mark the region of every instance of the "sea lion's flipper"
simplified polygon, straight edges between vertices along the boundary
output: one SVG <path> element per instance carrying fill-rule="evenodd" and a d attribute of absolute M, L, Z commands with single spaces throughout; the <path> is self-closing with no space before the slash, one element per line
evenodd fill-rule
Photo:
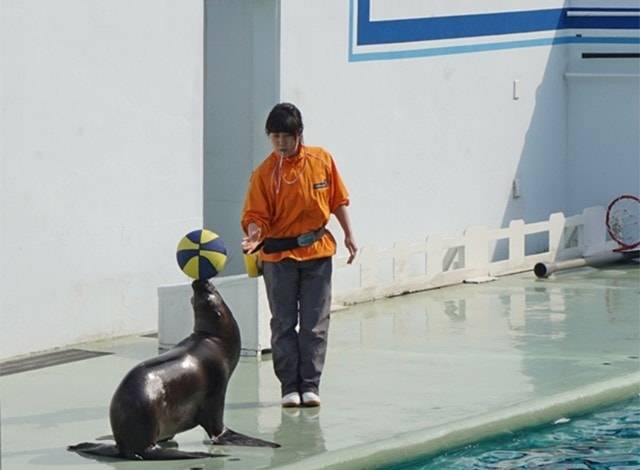
<path fill-rule="evenodd" d="M 163 448 L 174 448 L 178 447 L 178 443 L 174 440 L 174 436 L 171 436 L 166 438 L 158 440 L 157 445 Z"/>
<path fill-rule="evenodd" d="M 100 444 L 86 442 L 71 446 L 68 446 L 67 450 L 82 454 L 128 460 L 177 460 L 222 457 L 227 456 L 224 454 L 214 454 L 202 452 L 180 451 L 173 448 L 164 448 L 157 446 L 152 447 L 138 454 L 128 456 L 122 454 L 116 445 Z"/>
<path fill-rule="evenodd" d="M 142 452 L 140 455 L 144 460 L 174 460 L 195 459 L 219 457 L 226 457 L 229 455 L 223 454 L 214 454 L 202 452 L 185 451 L 181 451 L 174 448 L 166 448 L 155 446 Z"/>
<path fill-rule="evenodd" d="M 248 436 L 238 433 L 228 428 L 226 428 L 219 436 L 211 438 L 211 444 L 216 445 L 229 445 L 240 446 L 263 447 L 277 448 L 281 447 L 279 444 Z"/>
<path fill-rule="evenodd" d="M 100 444 L 88 442 L 83 442 L 78 444 L 68 446 L 67 450 L 78 453 L 114 458 L 122 458 L 120 452 L 118 448 L 115 444 Z"/>

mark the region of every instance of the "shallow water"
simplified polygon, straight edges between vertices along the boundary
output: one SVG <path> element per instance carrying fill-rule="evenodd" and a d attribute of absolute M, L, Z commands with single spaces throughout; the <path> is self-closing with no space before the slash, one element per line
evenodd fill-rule
<path fill-rule="evenodd" d="M 469 446 L 434 458 L 418 460 L 395 466 L 390 470 L 474 469 L 530 469 L 577 470 L 581 469 L 614 470 L 640 469 L 640 397 L 569 421 L 563 420 L 557 424 L 527 432 L 518 433 L 509 438 L 503 438 Z"/>

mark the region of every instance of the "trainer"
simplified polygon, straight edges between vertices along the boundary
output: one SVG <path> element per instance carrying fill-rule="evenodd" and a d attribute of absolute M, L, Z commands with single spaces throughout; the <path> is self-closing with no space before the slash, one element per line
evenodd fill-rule
<path fill-rule="evenodd" d="M 242 247 L 245 252 L 259 251 L 271 314 L 271 345 L 275 373 L 281 384 L 282 407 L 320 406 L 319 386 L 326 354 L 331 296 L 332 257 L 336 252 L 336 240 L 325 227 L 333 212 L 344 232 L 344 242 L 349 254 L 348 263 L 352 262 L 357 252 L 357 248 L 347 210 L 349 195 L 331 155 L 323 148 L 303 146 L 303 125 L 301 113 L 292 103 L 282 103 L 275 106 L 267 117 L 265 129 L 274 149 L 252 173 L 240 223 L 246 236 L 242 239 Z"/>

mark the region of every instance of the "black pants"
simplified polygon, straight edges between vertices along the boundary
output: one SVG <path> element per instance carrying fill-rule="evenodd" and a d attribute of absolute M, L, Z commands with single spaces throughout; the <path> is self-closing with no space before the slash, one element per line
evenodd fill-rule
<path fill-rule="evenodd" d="M 272 317 L 270 322 L 272 354 L 275 373 L 281 384 L 282 396 L 295 391 L 302 393 L 309 391 L 318 393 L 321 375 L 326 355 L 331 297 L 332 259 L 330 257 L 305 261 L 286 259 L 275 263 L 265 262 L 263 266 L 263 274 Z"/>

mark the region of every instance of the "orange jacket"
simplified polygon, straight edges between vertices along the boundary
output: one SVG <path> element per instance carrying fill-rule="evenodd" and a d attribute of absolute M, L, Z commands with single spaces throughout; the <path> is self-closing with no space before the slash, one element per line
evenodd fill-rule
<path fill-rule="evenodd" d="M 262 236 L 275 238 L 294 237 L 320 228 L 326 225 L 332 213 L 340 206 L 349 204 L 348 192 L 341 178 L 331 155 L 322 148 L 300 145 L 298 154 L 287 158 L 282 158 L 272 152 L 252 173 L 240 223 L 245 233 L 250 222 L 254 222 L 261 230 Z M 263 261 L 276 262 L 286 258 L 292 258 L 300 261 L 331 256 L 336 253 L 336 242 L 332 235 L 327 231 L 323 237 L 311 245 L 290 250 L 268 254 L 261 251 L 260 257 Z"/>

